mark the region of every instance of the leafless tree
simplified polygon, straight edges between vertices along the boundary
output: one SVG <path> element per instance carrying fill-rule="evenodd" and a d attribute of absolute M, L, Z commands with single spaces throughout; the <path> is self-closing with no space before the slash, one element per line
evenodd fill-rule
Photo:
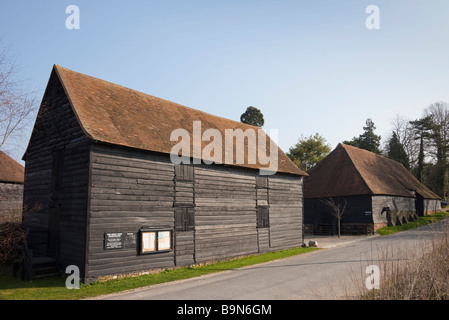
<path fill-rule="evenodd" d="M 342 204 L 331 197 L 328 198 L 325 198 L 321 200 L 324 204 L 330 207 L 332 216 L 336 218 L 337 220 L 337 233 L 339 238 L 341 235 L 341 221 L 343 217 L 345 214 L 345 209 L 347 204 L 345 199 L 344 198 Z"/>
<path fill-rule="evenodd" d="M 395 132 L 407 155 L 409 160 L 411 169 L 415 168 L 417 164 L 419 152 L 419 141 L 415 139 L 414 129 L 412 124 L 411 124 L 409 119 L 399 115 L 396 115 L 392 122 L 392 132 Z"/>
<path fill-rule="evenodd" d="M 433 150 L 430 152 L 432 156 L 434 156 L 437 161 L 444 161 L 447 156 L 448 151 L 449 133 L 449 107 L 448 103 L 444 102 L 436 102 L 424 110 L 424 116 L 430 116 L 432 120 L 433 124 L 432 129 L 432 140 L 434 140 L 432 144 Z"/>
<path fill-rule="evenodd" d="M 24 84 L 24 80 L 21 80 L 18 75 L 19 68 L 15 61 L 9 57 L 9 48 L 0 49 L 0 150 L 5 143 L 13 134 L 19 133 L 23 129 L 27 118 L 37 107 L 35 101 L 35 93 L 26 90 Z"/>
<path fill-rule="evenodd" d="M 424 115 L 431 117 L 432 121 L 431 134 L 431 154 L 436 160 L 436 166 L 438 170 L 437 188 L 439 193 L 443 198 L 447 198 L 448 194 L 448 184 L 449 186 L 448 178 L 449 170 L 448 165 L 449 143 L 449 104 L 445 102 L 436 102 L 424 110 Z"/>

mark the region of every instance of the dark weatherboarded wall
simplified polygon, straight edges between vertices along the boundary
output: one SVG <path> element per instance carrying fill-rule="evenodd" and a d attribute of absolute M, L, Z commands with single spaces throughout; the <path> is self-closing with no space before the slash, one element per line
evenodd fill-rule
<path fill-rule="evenodd" d="M 189 173 L 178 172 L 167 155 L 162 155 L 129 149 L 92 144 L 90 156 L 91 162 L 88 237 L 86 268 L 86 279 L 92 279 L 108 275 L 141 271 L 152 269 L 177 266 L 216 260 L 290 247 L 302 245 L 302 180 L 300 176 L 280 175 L 258 178 L 258 171 L 254 170 L 203 164 L 193 166 Z M 173 251 L 148 255 L 139 255 L 139 229 L 144 226 L 174 228 Z M 104 246 L 105 233 L 121 232 L 127 237 L 122 249 L 106 250 Z M 183 231 L 176 230 L 175 215 L 184 211 L 193 212 L 194 227 Z M 269 223 L 258 228 L 257 215 L 261 207 L 269 211 Z"/>
<path fill-rule="evenodd" d="M 140 152 L 97 145 L 92 145 L 91 152 L 91 165 L 89 218 L 87 256 L 86 264 L 88 265 L 86 277 L 96 277 L 105 275 L 125 273 L 156 268 L 173 266 L 174 260 L 174 255 L 173 251 L 151 255 L 138 255 L 138 230 L 143 226 L 167 226 L 173 228 L 174 224 L 174 168 L 169 158 Z M 126 233 L 129 239 L 124 248 L 116 250 L 104 250 L 104 233 L 121 232 Z"/>
<path fill-rule="evenodd" d="M 26 162 L 25 169 L 24 204 L 30 213 L 24 215 L 24 224 L 26 228 L 30 229 L 29 244 L 35 255 L 58 256 L 62 264 L 77 264 L 83 273 L 85 245 L 88 187 L 89 143 L 81 129 L 78 123 L 62 87 L 57 79 L 52 75 L 38 116 L 25 158 Z"/>
<path fill-rule="evenodd" d="M 335 197 L 333 199 L 335 203 L 341 206 L 345 205 L 345 209 L 341 223 L 344 224 L 355 224 L 364 225 L 373 223 L 372 210 L 372 200 L 370 195 L 363 195 L 361 196 Z M 328 199 L 315 198 L 309 199 L 305 198 L 305 224 L 308 231 L 316 231 L 319 225 L 332 225 L 335 233 L 337 229 L 337 221 L 333 214 L 331 207 L 323 202 Z"/>
<path fill-rule="evenodd" d="M 203 165 L 195 168 L 195 238 L 196 258 L 198 262 L 212 260 L 257 252 L 256 205 L 255 171 L 237 170 L 223 167 Z"/>

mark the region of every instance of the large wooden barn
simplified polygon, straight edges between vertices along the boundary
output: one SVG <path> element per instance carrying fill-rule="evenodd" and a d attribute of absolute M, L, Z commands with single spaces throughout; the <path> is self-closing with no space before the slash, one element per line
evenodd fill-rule
<path fill-rule="evenodd" d="M 61 266 L 74 265 L 79 266 L 83 280 L 89 282 L 103 276 L 132 273 L 159 268 L 173 267 L 229 258 L 302 245 L 303 205 L 303 177 L 306 173 L 297 168 L 278 147 L 278 169 L 274 175 L 260 175 L 261 163 L 246 161 L 242 164 L 205 163 L 205 159 L 198 164 L 172 164 L 170 153 L 177 141 L 170 141 L 174 129 L 183 128 L 192 135 L 194 121 L 201 121 L 201 130 L 215 129 L 224 135 L 226 129 L 254 130 L 258 128 L 212 115 L 54 65 L 26 153 L 24 200 L 27 205 L 39 204 L 41 208 L 31 219 L 24 219 L 24 224 L 30 231 L 29 246 L 35 254 L 58 258 Z M 243 158 L 247 160 L 250 147 L 246 141 Z M 234 158 L 241 156 L 234 147 Z M 267 144 L 275 143 L 266 136 Z"/>
<path fill-rule="evenodd" d="M 16 220 L 20 220 L 22 210 L 24 175 L 24 167 L 6 154 L 0 151 L 0 223 L 5 222 L 11 222 Z"/>
<path fill-rule="evenodd" d="M 410 219 L 440 210 L 441 206 L 440 198 L 421 183 L 404 167 L 397 162 L 374 153 L 344 144 L 339 144 L 328 156 L 308 172 L 309 176 L 304 178 L 304 218 L 306 230 L 310 232 L 336 232 L 337 226 L 335 212 L 332 208 L 332 203 L 341 208 L 345 207 L 341 221 L 343 231 L 352 232 L 373 232 L 381 227 L 391 224 L 401 223 Z"/>

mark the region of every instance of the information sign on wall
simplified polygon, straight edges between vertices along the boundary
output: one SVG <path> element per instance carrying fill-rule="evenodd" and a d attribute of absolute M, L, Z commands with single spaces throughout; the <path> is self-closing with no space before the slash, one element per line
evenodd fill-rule
<path fill-rule="evenodd" d="M 105 250 L 119 249 L 123 249 L 124 237 L 122 232 L 115 232 L 113 233 L 105 233 L 104 238 L 104 246 Z"/>

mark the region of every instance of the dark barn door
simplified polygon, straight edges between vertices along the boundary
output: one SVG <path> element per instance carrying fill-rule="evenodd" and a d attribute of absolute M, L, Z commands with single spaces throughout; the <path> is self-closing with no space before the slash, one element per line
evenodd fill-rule
<path fill-rule="evenodd" d="M 195 263 L 195 240 L 194 219 L 195 211 L 193 206 L 186 206 L 182 207 L 175 207 L 175 234 L 174 239 L 175 243 L 174 247 L 175 251 L 175 266 L 186 265 L 190 265 Z"/>
<path fill-rule="evenodd" d="M 416 213 L 418 216 L 424 216 L 424 198 L 418 193 L 416 193 L 415 203 L 415 207 Z"/>
<path fill-rule="evenodd" d="M 59 253 L 60 237 L 60 193 L 62 184 L 63 166 L 63 160 L 64 154 L 63 150 L 57 150 L 53 152 L 52 175 L 50 200 L 49 207 L 48 230 L 48 235 L 47 254 L 49 257 L 58 258 Z"/>

